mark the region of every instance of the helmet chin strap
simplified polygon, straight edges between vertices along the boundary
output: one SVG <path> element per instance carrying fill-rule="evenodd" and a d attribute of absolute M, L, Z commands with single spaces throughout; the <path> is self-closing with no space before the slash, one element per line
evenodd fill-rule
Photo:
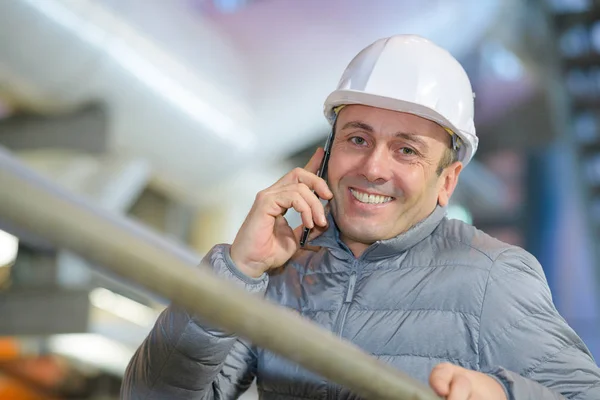
<path fill-rule="evenodd" d="M 452 150 L 458 151 L 462 144 L 460 138 L 452 129 L 445 127 L 444 128 L 448 133 L 451 137 L 451 146 Z"/>
<path fill-rule="evenodd" d="M 335 122 L 335 118 L 336 120 L 339 113 L 346 105 L 339 105 L 333 109 L 335 117 L 334 116 L 334 120 Z"/>

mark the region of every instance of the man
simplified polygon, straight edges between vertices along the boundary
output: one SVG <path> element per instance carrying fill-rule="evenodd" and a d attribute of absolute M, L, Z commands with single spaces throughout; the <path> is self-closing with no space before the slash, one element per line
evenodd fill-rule
<path fill-rule="evenodd" d="M 359 53 L 346 69 L 338 88 L 326 99 L 325 114 L 333 126 L 333 137 L 326 181 L 315 175 L 324 153 L 320 148 L 304 169 L 295 169 L 259 195 L 231 246 L 218 244 L 204 259 L 216 273 L 301 314 L 415 378 L 428 382 L 437 394 L 450 400 L 600 399 L 600 372 L 586 346 L 555 310 L 542 269 L 534 258 L 522 249 L 497 241 L 471 226 L 445 217 L 445 208 L 455 188 L 462 168 L 467 165 L 477 148 L 473 116 L 473 94 L 466 72 L 450 54 L 427 40 L 415 36 L 401 35 L 379 40 Z M 262 399 L 348 399 L 356 396 L 278 356 L 203 323 L 200 319 L 172 306 L 167 309 L 131 361 L 122 387 L 124 399 L 235 399 L 245 391 L 256 377 Z M 298 245 L 302 227 L 292 230 L 283 216 L 290 207 L 300 212 L 304 226 L 312 229 L 306 248 Z M 329 202 L 325 208 L 316 195 Z"/>

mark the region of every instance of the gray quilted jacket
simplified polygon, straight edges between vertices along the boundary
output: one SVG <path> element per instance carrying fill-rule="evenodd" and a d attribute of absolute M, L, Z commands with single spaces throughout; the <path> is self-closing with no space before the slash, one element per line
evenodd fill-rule
<path fill-rule="evenodd" d="M 339 233 L 332 222 L 329 230 L 310 244 L 321 247 L 316 251 L 300 250 L 279 273 L 253 280 L 240 273 L 230 259 L 228 245 L 217 245 L 205 258 L 218 274 L 243 286 L 252 292 L 263 292 L 272 301 L 299 311 L 303 316 L 353 342 L 371 354 L 424 382 L 435 364 L 448 362 L 490 374 L 504 386 L 508 399 L 557 399 L 600 400 L 600 371 L 585 345 L 556 311 L 542 270 L 535 258 L 523 250 L 500 242 L 464 223 L 445 218 L 445 209 L 437 208 L 432 215 L 406 233 L 392 239 L 375 243 L 357 259 L 339 239 Z M 261 399 L 357 399 L 354 395 L 272 353 L 210 327 L 172 305 L 160 317 L 152 331 L 131 360 L 122 387 L 122 399 L 236 399 L 256 380 Z"/>

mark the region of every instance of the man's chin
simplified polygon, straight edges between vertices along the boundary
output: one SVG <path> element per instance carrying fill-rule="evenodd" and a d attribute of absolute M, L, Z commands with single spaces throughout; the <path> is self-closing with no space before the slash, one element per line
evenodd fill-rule
<path fill-rule="evenodd" d="M 388 238 L 382 230 L 380 226 L 375 227 L 370 224 L 366 226 L 358 224 L 338 223 L 338 226 L 343 237 L 348 238 L 356 242 L 369 245 L 381 240 Z"/>
<path fill-rule="evenodd" d="M 373 243 L 386 237 L 383 227 L 386 221 L 374 221 L 373 217 L 354 216 L 342 211 L 343 212 L 338 211 L 337 207 L 331 206 L 331 213 L 342 235 L 354 238 L 354 240 L 363 243 Z"/>

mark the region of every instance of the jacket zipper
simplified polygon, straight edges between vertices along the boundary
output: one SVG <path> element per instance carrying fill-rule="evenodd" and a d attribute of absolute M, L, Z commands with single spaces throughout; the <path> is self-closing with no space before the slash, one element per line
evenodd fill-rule
<path fill-rule="evenodd" d="M 350 276 L 348 285 L 342 306 L 335 323 L 333 333 L 339 336 L 341 336 L 346 319 L 349 307 L 353 300 L 355 292 L 355 287 L 357 279 L 357 272 L 354 268 Z M 337 389 L 332 383 L 328 387 L 328 396 L 327 396 L 329 400 L 336 400 L 339 394 L 339 386 Z"/>

